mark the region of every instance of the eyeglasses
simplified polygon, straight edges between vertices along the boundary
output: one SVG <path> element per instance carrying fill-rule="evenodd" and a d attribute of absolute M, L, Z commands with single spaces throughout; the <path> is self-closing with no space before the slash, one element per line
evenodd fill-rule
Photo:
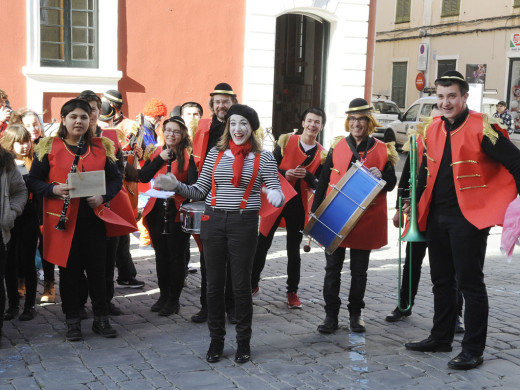
<path fill-rule="evenodd" d="M 182 135 L 182 131 L 178 130 L 164 130 L 163 133 L 166 134 L 172 134 L 178 136 Z"/>
<path fill-rule="evenodd" d="M 368 122 L 369 118 L 365 116 L 357 117 L 350 116 L 349 118 L 349 122 L 354 123 L 357 121 L 361 124 L 366 124 Z"/>

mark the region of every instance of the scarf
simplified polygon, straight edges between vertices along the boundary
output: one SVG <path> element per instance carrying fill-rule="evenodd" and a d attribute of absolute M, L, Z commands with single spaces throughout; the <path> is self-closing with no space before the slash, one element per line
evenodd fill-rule
<path fill-rule="evenodd" d="M 252 145 L 250 141 L 245 144 L 241 145 L 237 145 L 230 139 L 229 146 L 231 151 L 235 158 L 232 166 L 233 170 L 233 177 L 231 180 L 231 182 L 235 188 L 238 188 L 240 185 L 241 176 L 245 159 L 245 158 L 252 150 Z"/>

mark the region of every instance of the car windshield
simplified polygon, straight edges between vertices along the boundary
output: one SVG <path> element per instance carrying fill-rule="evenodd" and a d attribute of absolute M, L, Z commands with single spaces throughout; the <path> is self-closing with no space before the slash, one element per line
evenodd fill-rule
<path fill-rule="evenodd" d="M 384 114 L 397 114 L 399 113 L 399 109 L 397 107 L 390 103 L 379 101 L 375 102 L 373 102 L 374 110 L 375 113 Z"/>

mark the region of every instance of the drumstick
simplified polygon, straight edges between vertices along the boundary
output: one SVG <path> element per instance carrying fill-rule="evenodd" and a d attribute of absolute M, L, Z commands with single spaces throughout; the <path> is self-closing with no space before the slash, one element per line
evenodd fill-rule
<path fill-rule="evenodd" d="M 304 244 L 304 252 L 310 252 L 311 248 L 310 246 L 312 239 L 313 238 L 309 237 L 308 242 L 305 246 Z"/>

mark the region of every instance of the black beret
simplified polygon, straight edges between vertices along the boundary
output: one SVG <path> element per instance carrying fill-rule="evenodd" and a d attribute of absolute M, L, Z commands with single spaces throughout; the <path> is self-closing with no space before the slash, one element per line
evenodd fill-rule
<path fill-rule="evenodd" d="M 235 104 L 230 107 L 225 118 L 229 119 L 233 115 L 240 115 L 246 118 L 249 122 L 253 131 L 256 131 L 260 127 L 260 123 L 258 115 L 256 111 L 252 108 L 246 105 L 240 104 Z"/>

